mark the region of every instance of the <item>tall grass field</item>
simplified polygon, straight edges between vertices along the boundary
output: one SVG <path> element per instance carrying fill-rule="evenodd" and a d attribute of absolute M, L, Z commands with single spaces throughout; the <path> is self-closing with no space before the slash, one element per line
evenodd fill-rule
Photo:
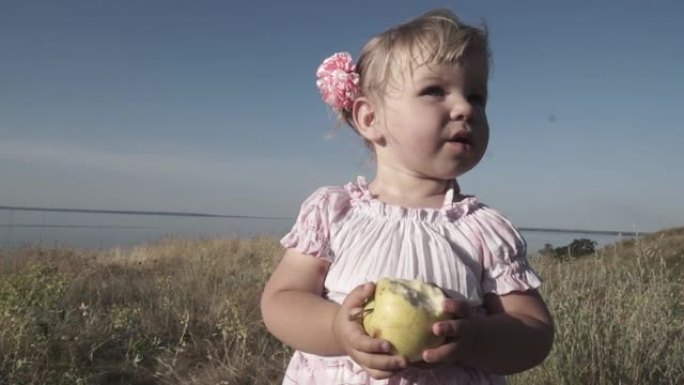
<path fill-rule="evenodd" d="M 262 287 L 283 252 L 276 238 L 259 237 L 230 239 L 188 239 L 172 238 L 135 248 L 98 251 L 79 249 L 32 247 L 0 251 L 0 385 L 115 384 L 189 384 L 206 385 L 279 384 L 291 350 L 269 335 L 263 326 L 258 306 Z M 556 340 L 551 354 L 541 366 L 508 378 L 513 385 L 570 384 L 655 384 L 684 385 L 684 229 L 679 227 L 603 248 L 592 255 L 565 262 L 539 256 L 530 258 L 535 269 L 545 278 L 542 292 L 552 311 L 556 326 Z"/>

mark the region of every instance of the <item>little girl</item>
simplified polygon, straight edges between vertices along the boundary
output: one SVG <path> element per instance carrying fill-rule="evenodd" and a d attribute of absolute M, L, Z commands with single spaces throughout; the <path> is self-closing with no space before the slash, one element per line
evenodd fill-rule
<path fill-rule="evenodd" d="M 265 286 L 261 304 L 264 322 L 271 333 L 296 350 L 284 375 L 284 384 L 505 384 L 504 375 L 525 370 L 541 363 L 550 351 L 553 338 L 552 320 L 537 290 L 541 282 L 526 260 L 526 243 L 507 218 L 470 195 L 462 194 L 456 178 L 473 168 L 483 158 L 488 142 L 489 129 L 485 110 L 489 69 L 489 51 L 486 32 L 462 23 L 448 10 L 432 11 L 374 37 L 365 46 L 356 65 L 347 53 L 338 53 L 324 61 L 317 71 L 319 88 L 325 101 L 362 137 L 373 152 L 376 163 L 375 177 L 369 183 L 362 177 L 341 187 L 321 187 L 305 200 L 293 229 L 281 241 L 287 251 Z M 451 296 L 443 305 L 452 318 L 432 325 L 433 334 L 448 337 L 442 346 L 424 351 L 418 364 L 394 353 L 389 342 L 367 336 L 358 317 L 365 301 L 374 294 L 374 282 L 383 277 L 418 279 L 436 284 Z"/>

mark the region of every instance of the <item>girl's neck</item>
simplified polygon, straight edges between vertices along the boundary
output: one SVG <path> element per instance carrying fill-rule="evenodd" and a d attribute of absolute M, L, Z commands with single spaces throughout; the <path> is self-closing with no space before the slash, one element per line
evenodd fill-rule
<path fill-rule="evenodd" d="M 369 190 L 373 197 L 389 204 L 415 208 L 441 208 L 444 203 L 445 195 L 449 189 L 453 186 L 454 190 L 454 196 L 457 197 L 460 192 L 455 180 L 445 180 L 398 173 L 394 172 L 390 173 L 382 172 L 379 168 L 375 179 L 369 183 Z"/>

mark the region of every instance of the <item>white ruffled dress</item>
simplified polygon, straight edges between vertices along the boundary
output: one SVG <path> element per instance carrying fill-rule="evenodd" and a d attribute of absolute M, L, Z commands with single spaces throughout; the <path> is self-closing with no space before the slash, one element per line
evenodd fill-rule
<path fill-rule="evenodd" d="M 540 287 L 541 281 L 528 264 L 524 239 L 509 221 L 497 211 L 481 203 L 473 195 L 454 202 L 454 187 L 448 191 L 442 208 L 406 208 L 385 203 L 371 196 L 365 177 L 358 177 L 356 181 L 341 187 L 321 187 L 305 200 L 292 230 L 281 239 L 282 246 L 331 262 L 325 281 L 326 298 L 341 304 L 347 294 L 358 285 L 384 277 L 419 279 L 434 283 L 450 292 L 459 294 L 467 299 L 475 309 L 481 312 L 485 293 L 505 294 Z M 347 356 L 324 357 L 299 351 L 295 351 L 286 371 L 283 384 L 363 385 L 425 385 L 429 384 L 462 385 L 506 384 L 504 378 L 469 367 L 452 365 L 428 369 L 411 369 L 386 380 L 375 380 Z"/>

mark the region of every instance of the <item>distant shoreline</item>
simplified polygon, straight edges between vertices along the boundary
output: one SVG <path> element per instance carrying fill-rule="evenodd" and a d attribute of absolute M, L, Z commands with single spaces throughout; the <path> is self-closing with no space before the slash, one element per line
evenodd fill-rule
<path fill-rule="evenodd" d="M 290 217 L 280 217 L 236 215 L 187 212 L 146 211 L 140 210 L 116 210 L 94 209 L 54 208 L 37 207 L 15 206 L 0 206 L 0 210 L 11 211 L 28 211 L 51 212 L 98 214 L 138 215 L 149 216 L 167 216 L 190 217 L 217 218 L 248 219 L 287 220 L 293 221 L 295 218 Z M 646 232 L 603 230 L 569 229 L 530 227 L 518 227 L 520 231 L 530 232 L 551 233 L 572 233 L 577 234 L 600 235 L 630 236 L 645 235 L 650 234 Z M 5 227 L 12 226 L 11 224 L 1 225 L 0 226 Z M 29 225 L 32 227 L 40 227 L 40 225 Z"/>
<path fill-rule="evenodd" d="M 185 212 L 148 211 L 134 210 L 115 210 L 93 209 L 54 208 L 33 207 L 11 206 L 0 206 L 0 210 L 11 211 L 28 211 L 51 212 L 77 213 L 98 214 L 140 215 L 153 216 L 173 216 L 194 217 L 217 218 L 229 218 L 252 219 L 287 220 L 291 220 L 294 218 L 284 217 L 254 216 L 242 215 L 214 214 L 207 213 Z"/>
<path fill-rule="evenodd" d="M 620 231 L 604 230 L 595 230 L 573 229 L 540 228 L 530 227 L 520 227 L 518 228 L 520 231 L 531 232 L 558 233 L 573 233 L 577 234 L 600 235 L 630 236 L 645 235 L 651 234 L 648 232 Z"/>

